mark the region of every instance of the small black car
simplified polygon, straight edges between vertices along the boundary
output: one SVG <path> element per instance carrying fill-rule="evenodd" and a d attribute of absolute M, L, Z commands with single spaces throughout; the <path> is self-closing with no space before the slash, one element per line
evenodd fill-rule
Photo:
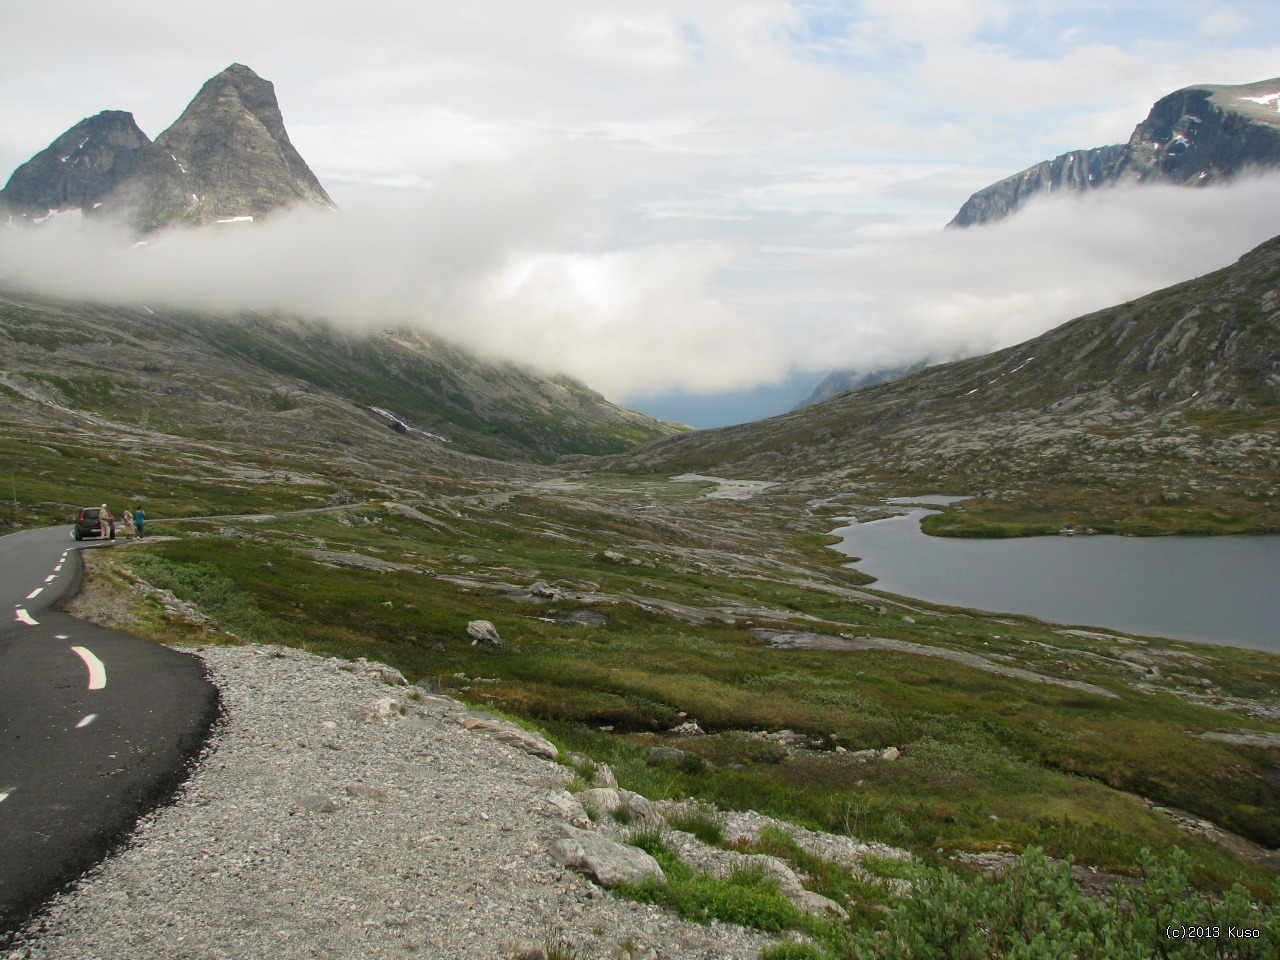
<path fill-rule="evenodd" d="M 101 537 L 100 507 L 85 507 L 78 512 L 74 529 L 74 539 L 79 541 L 89 537 Z M 114 520 L 108 522 L 109 532 L 109 539 L 115 540 L 115 527 Z"/>

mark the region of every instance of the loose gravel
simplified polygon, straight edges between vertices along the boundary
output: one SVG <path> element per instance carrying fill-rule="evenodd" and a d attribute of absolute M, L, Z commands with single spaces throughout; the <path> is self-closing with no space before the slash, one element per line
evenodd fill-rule
<path fill-rule="evenodd" d="M 132 841 L 53 903 L 6 960 L 345 960 L 349 958 L 536 958 L 557 947 L 564 956 L 626 960 L 720 960 L 756 957 L 769 938 L 735 926 L 690 924 L 652 906 L 622 900 L 555 862 L 547 853 L 563 816 L 546 798 L 562 790 L 572 771 L 462 728 L 456 720 L 466 707 L 445 697 L 421 696 L 414 688 L 390 686 L 378 671 L 277 646 L 228 646 L 199 651 L 223 697 L 226 717 L 177 801 L 142 819 Z"/>

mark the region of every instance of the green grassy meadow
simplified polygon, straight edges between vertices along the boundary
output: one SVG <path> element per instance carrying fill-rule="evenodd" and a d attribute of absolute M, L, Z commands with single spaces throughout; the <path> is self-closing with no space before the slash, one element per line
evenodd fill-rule
<path fill-rule="evenodd" d="M 882 603 L 848 600 L 782 578 L 734 576 L 652 548 L 630 550 L 627 564 L 605 558 L 606 545 L 655 526 L 647 511 L 615 512 L 599 523 L 582 495 L 525 494 L 508 498 L 458 497 L 416 506 L 448 529 L 371 507 L 238 525 L 243 538 L 228 538 L 225 524 L 154 526 L 177 539 L 132 548 L 117 561 L 132 574 L 196 604 L 219 623 L 214 631 L 152 618 L 149 629 L 158 640 L 279 642 L 326 654 L 388 661 L 413 679 L 428 677 L 462 700 L 528 719 L 569 749 L 611 763 L 623 785 L 652 797 L 695 797 L 729 808 L 750 808 L 812 826 L 906 847 L 928 862 L 952 853 L 1038 848 L 1112 873 L 1132 873 L 1143 849 L 1187 848 L 1195 882 L 1217 890 L 1237 881 L 1261 891 L 1275 871 L 1179 829 L 1141 799 L 1193 812 L 1269 848 L 1280 845 L 1280 806 L 1268 777 L 1276 751 L 1235 747 L 1189 735 L 1230 726 L 1278 732 L 1279 726 L 1134 685 L 1127 669 L 1096 654 L 1092 641 L 1054 631 L 1036 621 L 913 605 L 912 624 Z M 990 673 L 945 660 L 889 651 L 772 650 L 752 629 L 797 626 L 822 633 L 880 636 L 1016 659 L 1026 669 L 1063 673 L 1120 694 L 1115 698 Z M 1280 661 L 1254 651 L 1199 648 L 1205 674 L 1224 696 L 1267 699 L 1280 684 Z M 751 611 L 694 625 L 645 606 L 650 597 L 703 609 Z M 335 565 L 308 553 L 322 543 L 327 555 L 357 554 L 405 567 L 381 573 Z M 526 589 L 535 579 L 610 600 L 536 599 Z M 472 645 L 464 627 L 472 619 L 491 619 L 504 639 L 500 646 Z M 735 512 L 741 504 L 709 506 L 665 481 L 653 491 L 686 507 Z M 811 749 L 790 751 L 759 734 L 784 730 L 810 737 Z M 894 746 L 903 754 L 896 762 L 854 759 L 850 753 Z M 682 739 L 666 732 L 687 717 L 696 719 L 708 735 Z M 661 744 L 686 751 L 679 763 L 651 761 L 647 749 Z M 586 608 L 607 618 L 598 625 L 571 623 L 568 615 Z M 802 539 L 792 553 L 800 560 L 813 546 Z M 615 490 L 654 482 L 611 480 Z"/>

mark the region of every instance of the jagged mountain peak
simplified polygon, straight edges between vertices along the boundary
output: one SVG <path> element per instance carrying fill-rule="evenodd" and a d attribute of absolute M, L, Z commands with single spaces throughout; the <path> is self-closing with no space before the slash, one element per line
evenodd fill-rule
<path fill-rule="evenodd" d="M 120 220 L 143 232 L 173 223 L 196 224 L 254 219 L 300 204 L 332 209 L 333 202 L 289 139 L 272 83 L 244 64 L 234 63 L 204 83 L 178 119 L 153 142 L 137 126 L 131 113 L 109 110 L 78 123 L 16 171 L 0 195 L 0 210 L 33 220 L 51 210 L 80 209 Z"/>
<path fill-rule="evenodd" d="M 139 229 L 148 230 L 173 223 L 199 224 L 256 218 L 300 204 L 332 208 L 332 201 L 288 137 L 273 85 L 248 67 L 237 62 L 208 80 L 176 121 L 141 154 L 133 168 L 103 205 L 103 213 L 123 218 Z"/>
<path fill-rule="evenodd" d="M 228 110 L 243 109 L 259 122 L 272 138 L 280 144 L 291 146 L 284 126 L 273 83 L 262 78 L 248 66 L 234 63 L 207 81 L 170 131 L 179 131 L 183 122 Z"/>
<path fill-rule="evenodd" d="M 108 110 L 78 122 L 31 159 L 17 168 L 0 194 L 0 201 L 19 214 L 37 217 L 52 211 L 78 208 L 88 210 L 110 193 L 130 170 L 139 152 L 152 142 L 137 125 L 131 112 Z"/>

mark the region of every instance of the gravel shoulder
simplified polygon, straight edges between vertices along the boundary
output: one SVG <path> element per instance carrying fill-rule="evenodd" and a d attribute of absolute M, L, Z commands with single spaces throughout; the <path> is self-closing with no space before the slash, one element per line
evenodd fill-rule
<path fill-rule="evenodd" d="M 770 940 L 755 932 L 721 924 L 693 925 L 648 905 L 623 901 L 552 859 L 547 850 L 560 835 L 565 815 L 549 801 L 573 774 L 568 768 L 463 728 L 464 704 L 389 683 L 379 666 L 325 659 L 286 647 L 209 646 L 198 651 L 223 696 L 225 717 L 177 801 L 142 819 L 132 841 L 57 900 L 7 956 L 11 960 L 197 960 L 532 957 L 561 943 L 583 958 L 754 958 Z"/>

